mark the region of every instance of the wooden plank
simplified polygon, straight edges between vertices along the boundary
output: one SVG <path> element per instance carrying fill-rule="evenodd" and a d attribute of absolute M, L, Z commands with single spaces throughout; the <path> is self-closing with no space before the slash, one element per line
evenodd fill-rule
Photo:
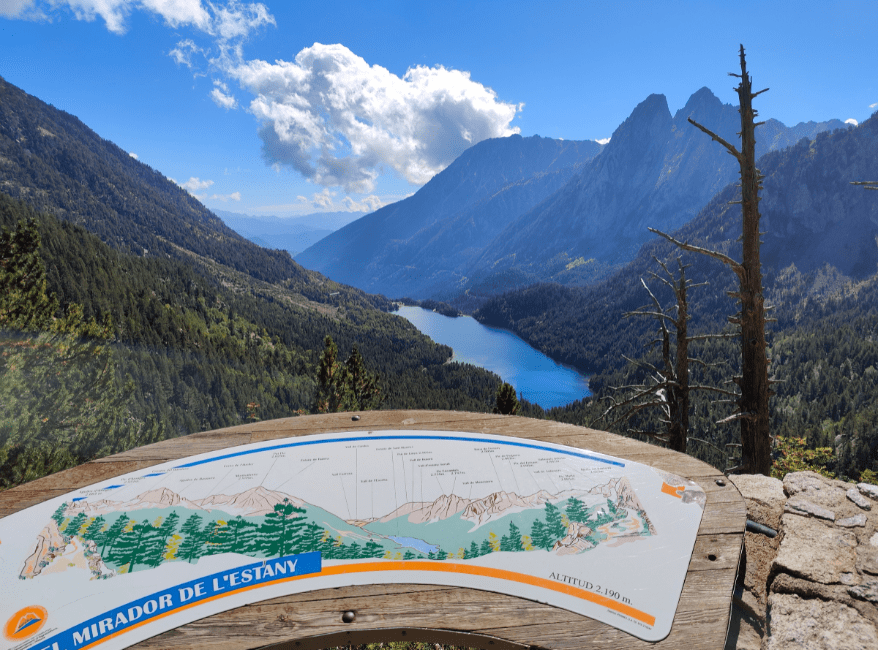
<path fill-rule="evenodd" d="M 256 442 L 336 431 L 441 430 L 511 436 L 583 448 L 645 464 L 695 480 L 706 493 L 707 501 L 670 636 L 658 643 L 648 643 L 601 622 L 563 610 L 507 595 L 471 589 L 430 585 L 389 585 L 353 586 L 291 595 L 245 606 L 188 624 L 138 644 L 137 648 L 241 650 L 279 644 L 278 650 L 309 650 L 322 644 L 359 643 L 378 640 L 423 640 L 432 637 L 449 642 L 439 631 L 473 634 L 482 646 L 503 650 L 523 647 L 568 648 L 720 648 L 724 643 L 746 516 L 745 503 L 732 483 L 716 484 L 725 478 L 718 470 L 699 460 L 625 437 L 561 423 L 506 416 L 440 411 L 379 411 L 360 414 L 356 421 L 351 413 L 295 417 L 249 424 L 173 439 L 118 454 L 0 493 L 0 517 L 97 481 L 191 455 Z M 348 610 L 356 611 L 355 623 L 342 623 L 341 613 Z"/>

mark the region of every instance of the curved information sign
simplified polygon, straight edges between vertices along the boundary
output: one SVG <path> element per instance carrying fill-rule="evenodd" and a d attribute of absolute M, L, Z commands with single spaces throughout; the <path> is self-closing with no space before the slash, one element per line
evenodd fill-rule
<path fill-rule="evenodd" d="M 114 478 L 50 500 L 0 520 L 0 618 L 3 649 L 68 650 L 124 648 L 162 632 L 221 611 L 288 594 L 349 585 L 411 583 L 458 586 L 505 593 L 579 613 L 653 642 L 670 632 L 705 503 L 705 494 L 695 483 L 640 464 L 584 450 L 519 438 L 431 431 L 384 431 L 339 433 L 274 440 L 194 456 Z"/>

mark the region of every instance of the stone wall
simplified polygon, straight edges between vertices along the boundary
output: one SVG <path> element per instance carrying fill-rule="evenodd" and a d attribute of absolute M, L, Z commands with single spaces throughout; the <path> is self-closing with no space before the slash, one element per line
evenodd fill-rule
<path fill-rule="evenodd" d="M 828 479 L 810 471 L 788 474 L 783 481 L 759 475 L 729 476 L 746 500 L 749 519 L 779 532 L 775 538 L 748 531 L 734 595 L 732 614 L 726 650 L 778 650 L 782 649 L 813 650 L 878 650 L 878 486 L 863 483 L 855 484 Z"/>

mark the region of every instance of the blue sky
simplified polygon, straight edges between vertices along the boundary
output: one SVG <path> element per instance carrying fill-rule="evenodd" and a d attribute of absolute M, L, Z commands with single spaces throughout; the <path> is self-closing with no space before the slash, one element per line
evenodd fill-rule
<path fill-rule="evenodd" d="M 199 196 L 208 207 L 258 215 L 295 215 L 324 210 L 371 209 L 411 194 L 475 141 L 514 133 L 569 139 L 605 139 L 650 93 L 663 93 L 673 113 L 697 90 L 706 85 L 725 103 L 737 103 L 733 90 L 739 42 L 745 46 L 756 89 L 771 88 L 755 101 L 762 118 L 774 117 L 789 125 L 808 120 L 866 120 L 878 107 L 878 1 L 712 2 L 522 2 L 517 0 L 452 2 L 350 2 L 186 0 L 0 0 L 0 77 L 78 117 L 97 132 Z"/>

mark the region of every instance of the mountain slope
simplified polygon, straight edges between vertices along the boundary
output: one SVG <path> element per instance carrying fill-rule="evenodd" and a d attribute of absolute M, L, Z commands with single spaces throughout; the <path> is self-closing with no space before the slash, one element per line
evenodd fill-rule
<path fill-rule="evenodd" d="M 545 201 L 513 222 L 489 244 L 469 273 L 476 275 L 511 267 L 529 270 L 547 280 L 561 269 L 551 261 L 567 262 L 581 258 L 618 266 L 630 260 L 650 237 L 647 226 L 666 231 L 674 230 L 693 218 L 708 200 L 737 176 L 736 161 L 703 133 L 687 122 L 690 117 L 729 141 L 735 141 L 739 120 L 736 107 L 722 104 L 707 88 L 701 88 L 672 118 L 663 95 L 652 95 L 639 105 L 615 132 L 605 150 L 586 165 L 567 185 Z M 757 156 L 787 144 L 796 136 L 812 137 L 822 130 L 846 126 L 838 120 L 797 126 L 789 129 L 774 119 L 763 127 L 768 136 L 757 141 Z"/>
<path fill-rule="evenodd" d="M 779 379 L 772 405 L 772 433 L 806 439 L 809 447 L 833 446 L 836 452 L 835 472 L 855 478 L 865 469 L 878 470 L 878 407 L 878 345 L 875 334 L 878 330 L 878 194 L 850 185 L 850 181 L 878 179 L 878 114 L 854 128 L 822 133 L 791 148 L 765 155 L 757 165 L 765 177 L 760 207 L 765 241 L 761 249 L 766 303 L 776 306 L 777 323 L 769 326 L 771 373 Z M 594 421 L 605 411 L 611 386 L 633 385 L 645 379 L 642 370 L 624 362 L 623 355 L 661 363 L 644 348 L 655 336 L 656 323 L 650 318 L 624 318 L 624 314 L 650 302 L 639 281 L 645 279 L 665 307 L 671 304 L 668 290 L 649 276 L 659 270 L 651 256 L 671 262 L 679 251 L 665 240 L 655 238 L 642 247 L 637 257 L 611 278 L 582 289 L 554 284 L 533 285 L 489 300 L 475 315 L 481 322 L 511 330 L 548 355 L 589 373 L 594 399 L 561 409 L 553 416 L 568 422 L 604 427 L 608 424 Z M 688 279 L 709 284 L 689 293 L 690 333 L 717 332 L 729 327 L 725 318 L 736 311 L 736 303 L 724 293 L 737 288 L 736 278 L 724 265 L 703 255 L 685 254 Z M 740 259 L 741 207 L 728 203 L 739 198 L 740 190 L 732 184 L 717 194 L 693 220 L 674 233 L 678 239 Z M 720 385 L 738 370 L 741 343 L 728 340 L 696 344 L 690 354 L 717 367 L 690 366 L 694 382 L 705 385 Z M 696 436 L 722 449 L 726 443 L 737 442 L 737 428 L 715 424 L 730 413 L 702 396 L 694 402 L 689 426 Z M 723 468 L 726 461 L 704 445 L 694 445 L 692 453 Z M 654 429 L 660 425 L 646 419 L 628 424 L 635 429 Z"/>
<path fill-rule="evenodd" d="M 506 221 L 529 207 L 559 186 L 572 175 L 575 167 L 597 154 L 602 147 L 594 142 L 557 141 L 537 136 L 526 138 L 516 136 L 487 140 L 473 146 L 411 197 L 385 207 L 333 233 L 296 257 L 297 261 L 334 279 L 371 291 L 378 291 L 394 295 L 434 282 L 442 272 L 457 268 L 459 259 L 444 254 L 441 249 L 450 238 L 443 234 L 431 245 L 445 222 L 451 220 L 472 221 L 473 233 L 483 229 L 489 235 L 479 235 L 486 242 Z M 503 189 L 533 178 L 533 184 L 509 190 L 505 197 L 487 207 L 493 197 Z M 431 250 L 432 261 L 426 264 L 420 260 L 424 248 Z M 411 250 L 406 247 L 413 238 L 417 241 Z M 418 260 L 413 272 L 411 260 Z"/>
<path fill-rule="evenodd" d="M 491 408 L 500 379 L 492 373 L 449 361 L 452 349 L 435 344 L 402 318 L 385 313 L 391 302 L 301 268 L 283 251 L 265 251 L 231 231 L 180 188 L 92 132 L 76 118 L 56 110 L 3 81 L 0 90 L 0 230 L 16 230 L 22 221 L 34 221 L 22 231 L 34 249 L 22 255 L 6 250 L 15 238 L 3 236 L 0 276 L 24 277 L 14 265 L 40 262 L 45 274 L 27 266 L 28 292 L 2 296 L 15 312 L 33 310 L 35 301 L 16 296 L 56 294 L 61 308 L 38 323 L 44 330 L 70 310 L 101 323 L 108 339 L 79 346 L 101 352 L 87 363 L 68 364 L 63 355 L 71 347 L 48 332 L 10 331 L 6 312 L 0 309 L 0 403 L 15 395 L 15 409 L 0 416 L 0 489 L 112 453 L 166 437 L 290 415 L 313 407 L 316 365 L 328 334 L 336 342 L 342 362 L 357 344 L 370 373 L 379 374 L 386 408 L 438 408 L 485 411 Z M 58 429 L 52 417 L 61 412 L 66 428 Z M 106 399 L 91 399 L 98 390 Z M 47 337 L 50 345 L 33 344 Z"/>
<path fill-rule="evenodd" d="M 814 272 L 828 264 L 843 275 L 860 281 L 874 274 L 878 265 L 878 201 L 873 193 L 849 184 L 851 180 L 878 178 L 878 115 L 855 128 L 820 133 L 811 141 L 803 140 L 793 148 L 767 154 L 757 164 L 765 177 L 760 206 L 762 217 L 761 230 L 766 232 L 761 252 L 764 271 L 775 278 L 785 268 L 794 264 L 799 272 Z M 637 337 L 631 333 L 641 327 L 637 319 L 622 319 L 623 313 L 640 307 L 646 298 L 639 281 L 656 268 L 651 256 L 666 260 L 677 250 L 669 243 L 654 236 L 640 250 L 636 258 L 610 278 L 587 288 L 534 285 L 490 300 L 475 316 L 482 322 L 512 330 L 553 358 L 590 372 L 611 367 L 618 360 L 616 341 L 624 341 L 623 354 L 637 355 Z M 740 258 L 741 209 L 729 203 L 741 194 L 736 185 L 728 185 L 713 197 L 695 218 L 678 230 L 674 236 L 696 245 L 719 250 L 735 258 Z M 723 309 L 732 312 L 733 303 L 720 292 L 733 279 L 721 264 L 702 256 L 686 255 L 695 266 L 689 277 L 707 276 L 711 289 L 692 296 L 693 310 L 709 313 Z M 662 298 L 662 287 L 655 287 L 658 296 Z"/>
<path fill-rule="evenodd" d="M 157 171 L 138 161 L 114 144 L 103 139 L 74 116 L 54 108 L 0 78 L 0 191 L 25 201 L 41 212 L 48 212 L 84 227 L 115 248 L 136 255 L 183 257 L 188 250 L 264 281 L 275 282 L 289 280 L 308 281 L 310 276 L 284 252 L 265 250 L 248 241 L 226 226 L 191 195 Z"/>

